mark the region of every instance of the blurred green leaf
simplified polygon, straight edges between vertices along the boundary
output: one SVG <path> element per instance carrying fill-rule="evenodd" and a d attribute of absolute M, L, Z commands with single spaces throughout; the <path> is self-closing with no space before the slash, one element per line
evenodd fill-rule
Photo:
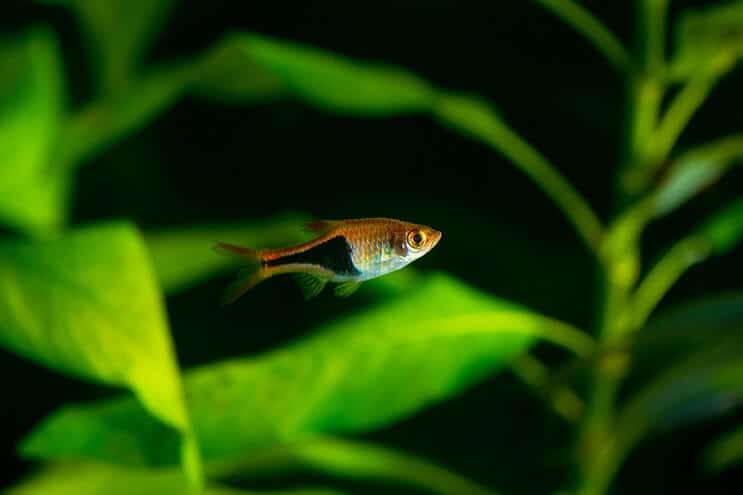
<path fill-rule="evenodd" d="M 411 487 L 417 487 L 432 493 L 444 495 L 494 495 L 495 491 L 491 490 L 447 470 L 425 459 L 374 444 L 329 437 L 317 437 L 308 440 L 273 446 L 266 449 L 251 452 L 245 456 L 212 463 L 207 467 L 210 478 L 239 480 L 311 469 L 316 472 L 344 479 L 367 480 L 386 484 L 390 482 Z"/>
<path fill-rule="evenodd" d="M 577 32 L 583 35 L 598 51 L 602 53 L 612 66 L 622 74 L 630 72 L 633 68 L 633 62 L 631 56 L 622 43 L 606 26 L 579 3 L 573 0 L 532 0 L 553 13 Z"/>
<path fill-rule="evenodd" d="M 32 235 L 44 235 L 56 232 L 64 221 L 68 181 L 66 176 L 51 167 L 50 160 L 57 137 L 63 110 L 63 85 L 59 51 L 54 36 L 48 30 L 36 29 L 14 40 L 0 43 L 0 147 L 3 151 L 0 155 L 0 218 L 3 222 Z"/>
<path fill-rule="evenodd" d="M 743 53 L 743 2 L 739 1 L 724 2 L 698 9 L 689 9 L 680 16 L 675 29 L 676 41 L 676 53 L 671 62 L 671 76 L 678 79 L 695 77 L 701 72 L 717 72 L 721 67 L 727 67 L 731 61 L 739 58 Z"/>
<path fill-rule="evenodd" d="M 184 436 L 184 462 L 195 462 L 189 422 L 185 407 L 179 375 L 161 299 L 144 245 L 136 231 L 128 225 L 109 225 L 83 229 L 52 242 L 7 242 L 0 244 L 0 346 L 54 369 L 109 384 L 126 386 L 135 392 L 147 410 Z"/>
<path fill-rule="evenodd" d="M 582 336 L 587 342 L 572 345 L 591 346 L 590 339 L 560 323 L 475 290 L 445 275 L 422 278 L 414 290 L 359 314 L 324 326 L 313 336 L 295 344 L 256 358 L 225 361 L 188 372 L 185 382 L 187 398 L 203 453 L 209 460 L 243 454 L 254 449 L 315 434 L 371 431 L 410 415 L 429 404 L 449 397 L 500 369 L 527 349 L 537 336 L 550 333 Z M 24 441 L 21 451 L 26 455 L 45 458 L 97 458 L 120 462 L 136 460 L 153 464 L 174 462 L 163 446 L 173 443 L 172 434 L 148 419 L 132 399 L 122 399 L 85 406 L 66 407 L 51 416 Z"/>
<path fill-rule="evenodd" d="M 49 466 L 3 493 L 7 495 L 41 495 L 45 494 L 64 495 L 194 495 L 180 471 L 170 469 L 129 469 L 105 464 L 83 463 L 61 463 Z M 317 489 L 300 489 L 284 491 L 271 491 L 265 492 L 245 491 L 213 484 L 202 491 L 203 495 L 341 495 L 338 491 Z"/>
<path fill-rule="evenodd" d="M 719 255 L 729 252 L 743 239 L 743 197 L 715 214 L 704 224 L 698 232 L 699 236 L 708 242 L 713 253 Z"/>
<path fill-rule="evenodd" d="M 714 346 L 721 341 L 734 338 L 743 328 L 743 293 L 737 293 L 709 296 L 698 300 L 686 301 L 653 317 L 634 338 L 631 343 L 631 348 L 633 365 L 629 377 L 633 382 L 645 382 L 661 373 L 671 363 L 677 363 L 688 358 L 702 349 Z"/>
<path fill-rule="evenodd" d="M 110 143 L 132 132 L 159 114 L 187 91 L 206 97 L 224 100 L 252 102 L 292 97 L 330 111 L 364 116 L 387 116 L 403 112 L 424 111 L 430 108 L 436 92 L 424 81 L 402 69 L 358 62 L 297 44 L 288 43 L 249 33 L 230 35 L 205 53 L 188 62 L 160 67 L 145 73 L 120 91 L 106 95 L 93 102 L 70 120 L 63 138 L 63 161 L 70 167 Z"/>
<path fill-rule="evenodd" d="M 655 194 L 656 215 L 665 215 L 679 206 L 698 193 L 705 187 L 719 179 L 732 165 L 743 162 L 743 135 L 733 135 L 692 150 L 680 156 L 675 160 L 668 176 L 663 180 Z"/>
<path fill-rule="evenodd" d="M 713 255 L 722 255 L 733 249 L 743 238 L 743 199 L 740 199 L 715 214 L 698 228 L 689 236 L 676 243 L 656 262 L 637 288 L 628 316 L 635 322 L 634 328 L 640 328 L 668 291 L 689 268 Z"/>
<path fill-rule="evenodd" d="M 184 70 L 180 67 L 164 67 L 139 78 L 131 83 L 125 90 L 102 97 L 89 104 L 67 119 L 60 137 L 60 149 L 56 161 L 59 168 L 66 171 L 72 171 L 84 161 L 113 143 L 129 135 L 148 123 L 176 101 L 181 95 L 184 89 Z"/>
<path fill-rule="evenodd" d="M 727 413 L 743 401 L 743 342 L 736 332 L 712 343 L 667 369 L 631 396 L 619 412 L 609 456 L 606 460 L 606 473 L 615 473 L 628 453 L 645 437 L 654 431 L 671 429 Z M 703 332 L 707 329 L 701 324 L 697 331 Z"/>
<path fill-rule="evenodd" d="M 711 471 L 718 472 L 731 467 L 736 464 L 743 462 L 743 425 L 733 431 L 725 434 L 714 441 L 707 447 L 704 453 L 704 464 Z"/>
<path fill-rule="evenodd" d="M 245 33 L 229 36 L 210 54 L 225 66 L 218 66 L 213 60 L 208 59 L 195 66 L 200 70 L 193 78 L 195 87 L 202 93 L 255 98 L 256 94 L 263 97 L 274 97 L 277 93 L 293 97 L 327 110 L 354 115 L 375 116 L 387 116 L 405 112 L 426 111 L 432 106 L 436 93 L 426 82 L 407 71 L 394 67 L 358 62 L 300 44 L 285 42 L 254 34 Z M 235 71 L 249 81 L 249 85 L 237 89 L 235 85 Z"/>
<path fill-rule="evenodd" d="M 166 292 L 176 292 L 212 275 L 222 272 L 235 264 L 235 260 L 225 256 L 217 256 L 211 248 L 218 240 L 256 248 L 276 247 L 300 242 L 307 239 L 307 233 L 303 231 L 302 224 L 308 217 L 296 214 L 283 214 L 271 218 L 249 223 L 237 223 L 226 225 L 213 225 L 150 233 L 146 234 L 145 238 L 152 257 L 156 273 L 161 285 Z"/>
<path fill-rule="evenodd" d="M 126 86 L 132 78 L 147 48 L 151 45 L 175 2 L 170 0 L 44 0 L 49 3 L 57 3 L 65 5 L 72 9 L 77 16 L 87 38 L 85 46 L 92 50 L 91 56 L 95 65 L 97 80 L 102 93 L 113 93 Z"/>

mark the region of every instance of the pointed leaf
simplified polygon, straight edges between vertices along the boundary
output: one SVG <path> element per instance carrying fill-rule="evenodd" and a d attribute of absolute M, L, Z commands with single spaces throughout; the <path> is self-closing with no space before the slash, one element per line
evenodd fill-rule
<path fill-rule="evenodd" d="M 62 76 L 59 50 L 52 34 L 46 30 L 36 29 L 19 38 L 0 45 L 0 147 L 3 151 L 0 155 L 0 221 L 33 235 L 45 235 L 57 231 L 64 221 L 68 180 L 66 176 L 51 167 L 50 160 L 60 124 L 63 105 Z"/>
<path fill-rule="evenodd" d="M 440 275 L 421 278 L 413 290 L 363 313 L 326 325 L 311 337 L 293 345 L 259 357 L 227 361 L 188 372 L 185 384 L 188 401 L 203 453 L 212 460 L 246 453 L 253 449 L 321 433 L 370 431 L 409 416 L 427 405 L 445 399 L 504 367 L 510 360 L 526 350 L 538 335 L 564 331 L 566 326 L 507 302 L 489 297 L 449 277 Z M 132 399 L 123 399 L 84 406 L 67 407 L 49 417 L 23 444 L 22 451 L 27 455 L 48 458 L 91 457 L 119 462 L 169 463 L 175 460 L 163 446 L 174 443 L 170 435 L 147 418 Z"/>
<path fill-rule="evenodd" d="M 86 47 L 92 50 L 91 55 L 97 71 L 96 75 L 103 92 L 115 92 L 128 83 L 147 49 L 152 42 L 174 4 L 174 0 L 110 0 L 103 2 L 96 0 L 46 0 L 47 2 L 63 4 L 73 9 L 87 37 Z"/>
<path fill-rule="evenodd" d="M 676 52 L 671 64 L 671 73 L 676 78 L 688 78 L 696 75 L 700 72 L 717 70 L 719 64 L 727 65 L 729 60 L 739 59 L 743 54 L 743 2 L 738 1 L 724 2 L 698 9 L 690 9 L 685 11 L 679 19 L 675 30 L 676 38 Z"/>
<path fill-rule="evenodd" d="M 675 159 L 672 167 L 668 176 L 661 184 L 655 194 L 656 215 L 660 216 L 665 215 L 672 211 L 700 192 L 702 189 L 715 182 L 733 165 L 743 163 L 743 136 L 736 135 L 728 137 L 692 150 Z"/>
<path fill-rule="evenodd" d="M 54 369 L 103 383 L 128 387 L 137 395 L 146 409 L 165 423 L 188 437 L 190 432 L 179 376 L 162 303 L 144 245 L 136 231 L 127 224 L 89 227 L 49 243 L 7 242 L 0 244 L 0 346 Z M 184 455 L 188 461 L 195 462 L 192 442 L 186 437 Z"/>

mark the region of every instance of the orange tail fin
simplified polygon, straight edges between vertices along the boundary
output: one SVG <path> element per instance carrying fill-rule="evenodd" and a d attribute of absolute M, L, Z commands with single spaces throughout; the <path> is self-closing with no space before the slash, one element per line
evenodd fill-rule
<path fill-rule="evenodd" d="M 221 254 L 226 254 L 233 257 L 238 257 L 244 266 L 238 273 L 237 280 L 226 289 L 222 297 L 222 304 L 229 304 L 235 301 L 246 292 L 267 278 L 268 278 L 262 268 L 262 260 L 259 253 L 255 250 L 221 242 L 218 242 L 213 249 Z"/>

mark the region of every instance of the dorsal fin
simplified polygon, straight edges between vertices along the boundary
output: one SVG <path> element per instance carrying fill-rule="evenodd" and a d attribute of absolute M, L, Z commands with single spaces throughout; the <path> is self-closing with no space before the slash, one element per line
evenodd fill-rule
<path fill-rule="evenodd" d="M 320 235 L 324 234 L 328 232 L 342 222 L 338 220 L 328 220 L 319 219 L 304 223 L 304 229 L 305 231 Z"/>

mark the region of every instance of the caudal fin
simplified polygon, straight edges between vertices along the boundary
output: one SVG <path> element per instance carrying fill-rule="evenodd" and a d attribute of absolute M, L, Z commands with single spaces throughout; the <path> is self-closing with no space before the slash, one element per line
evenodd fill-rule
<path fill-rule="evenodd" d="M 266 278 L 262 269 L 262 265 L 260 255 L 255 250 L 221 242 L 219 242 L 213 247 L 216 252 L 238 258 L 244 266 L 238 273 L 237 280 L 227 287 L 222 296 L 221 301 L 223 305 L 230 304 Z"/>

